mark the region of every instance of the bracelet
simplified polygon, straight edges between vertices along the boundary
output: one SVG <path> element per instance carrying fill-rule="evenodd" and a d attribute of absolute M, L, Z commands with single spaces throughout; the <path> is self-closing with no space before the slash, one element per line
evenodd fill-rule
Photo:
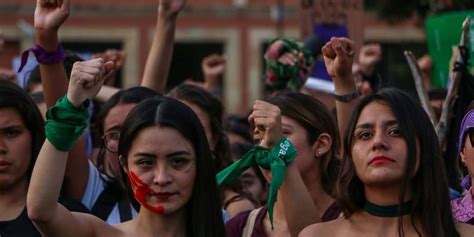
<path fill-rule="evenodd" d="M 87 109 L 89 104 L 87 100 L 78 108 L 71 104 L 68 100 L 66 96 L 62 96 L 53 107 L 49 108 L 46 115 L 47 119 L 45 127 L 45 135 L 49 142 L 57 149 L 61 151 L 67 151 L 71 150 L 87 126 L 88 113 Z"/>
<path fill-rule="evenodd" d="M 335 99 L 338 101 L 347 103 L 352 101 L 358 97 L 359 95 L 358 91 L 356 90 L 352 92 L 347 94 L 337 95 L 339 94 L 334 94 Z"/>
<path fill-rule="evenodd" d="M 35 46 L 31 48 L 24 51 L 21 56 L 21 62 L 20 66 L 18 70 L 18 73 L 22 71 L 28 60 L 29 53 L 32 52 L 35 56 L 38 63 L 43 64 L 52 64 L 56 63 L 61 62 L 65 59 L 65 54 L 63 49 L 61 45 L 58 45 L 58 47 L 55 51 L 51 52 L 47 52 L 44 48 L 37 44 Z"/>

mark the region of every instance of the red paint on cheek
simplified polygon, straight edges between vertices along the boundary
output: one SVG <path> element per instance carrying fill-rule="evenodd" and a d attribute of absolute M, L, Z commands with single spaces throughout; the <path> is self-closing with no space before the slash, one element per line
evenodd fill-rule
<path fill-rule="evenodd" d="M 164 212 L 164 207 L 160 205 L 154 206 L 151 205 L 147 203 L 146 198 L 149 194 L 153 193 L 153 190 L 138 177 L 134 172 L 130 171 L 129 174 L 129 178 L 132 188 L 134 195 L 138 202 L 146 208 L 154 212 L 159 214 L 163 214 Z"/>

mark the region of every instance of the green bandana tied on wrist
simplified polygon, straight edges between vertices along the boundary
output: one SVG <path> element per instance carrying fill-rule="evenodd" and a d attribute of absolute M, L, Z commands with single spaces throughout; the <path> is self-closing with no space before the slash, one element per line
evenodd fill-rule
<path fill-rule="evenodd" d="M 49 142 L 57 149 L 61 151 L 70 151 L 78 139 L 82 134 L 87 125 L 87 120 L 89 116 L 87 109 L 90 102 L 86 101 L 78 108 L 71 104 L 68 100 L 66 96 L 61 97 L 53 107 L 49 108 L 46 115 L 47 119 L 45 127 L 45 134 Z"/>
<path fill-rule="evenodd" d="M 276 200 L 277 192 L 285 177 L 286 173 L 286 166 L 293 162 L 297 154 L 295 147 L 287 137 L 283 137 L 271 150 L 257 145 L 248 152 L 239 160 L 217 174 L 217 181 L 219 185 L 224 184 L 228 184 L 239 178 L 240 174 L 250 167 L 257 165 L 265 169 L 270 170 L 272 175 L 268 197 L 268 211 L 272 227 L 273 229 L 273 211 L 274 203 Z"/>
<path fill-rule="evenodd" d="M 302 46 L 299 42 L 283 38 L 278 38 L 271 42 L 269 47 L 264 55 L 266 68 L 265 83 L 275 89 L 281 90 L 282 89 L 289 89 L 293 91 L 299 90 L 305 83 L 309 74 L 314 61 L 310 51 Z M 296 59 L 295 65 L 289 65 L 278 62 L 278 60 L 284 53 L 292 52 Z"/>

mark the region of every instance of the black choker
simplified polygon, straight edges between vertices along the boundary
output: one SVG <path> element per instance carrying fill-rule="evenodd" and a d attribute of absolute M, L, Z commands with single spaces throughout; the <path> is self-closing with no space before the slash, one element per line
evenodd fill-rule
<path fill-rule="evenodd" d="M 399 211 L 399 205 L 396 205 L 382 206 L 366 201 L 363 209 L 368 213 L 374 216 L 383 217 L 396 217 L 406 215 L 411 213 L 412 209 L 412 202 L 410 201 L 406 202 L 401 205 L 401 214 Z"/>

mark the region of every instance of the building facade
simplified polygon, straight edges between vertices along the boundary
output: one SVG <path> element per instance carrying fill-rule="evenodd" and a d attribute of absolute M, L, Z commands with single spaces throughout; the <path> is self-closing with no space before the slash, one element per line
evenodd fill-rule
<path fill-rule="evenodd" d="M 228 112 L 244 112 L 250 107 L 254 100 L 260 97 L 262 92 L 262 57 L 265 45 L 274 38 L 282 34 L 288 37 L 299 38 L 301 17 L 299 0 L 260 0 L 256 1 L 242 0 L 188 0 L 187 6 L 178 19 L 175 53 L 170 80 L 181 80 L 187 77 L 199 78 L 200 59 L 207 54 L 216 53 L 223 53 L 227 60 L 227 68 L 224 79 L 224 99 Z M 60 32 L 60 41 L 76 50 L 85 49 L 91 51 L 99 51 L 111 47 L 123 49 L 127 52 L 127 59 L 121 73 L 121 85 L 126 88 L 139 84 L 156 22 L 158 0 L 71 0 L 71 15 Z M 328 13 L 330 9 L 339 15 L 343 14 L 348 26 L 351 37 L 360 41 L 374 41 L 388 44 L 404 42 L 423 44 L 424 40 L 424 32 L 409 21 L 394 25 L 388 25 L 378 20 L 370 13 L 363 13 L 362 0 L 326 0 L 318 2 L 319 12 Z M 10 67 L 12 58 L 33 45 L 32 28 L 35 0 L 1 0 L 0 5 L 0 29 L 6 40 L 5 50 L 0 56 L 0 66 Z M 278 3 L 283 3 L 283 18 L 279 17 Z"/>

